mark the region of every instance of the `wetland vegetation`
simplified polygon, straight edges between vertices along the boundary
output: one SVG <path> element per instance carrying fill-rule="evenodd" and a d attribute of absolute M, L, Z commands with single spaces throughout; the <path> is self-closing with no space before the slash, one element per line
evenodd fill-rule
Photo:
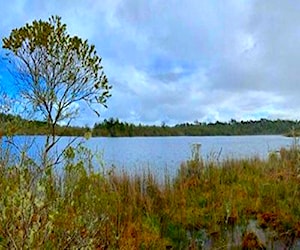
<path fill-rule="evenodd" d="M 158 182 L 150 170 L 142 175 L 130 175 L 126 173 L 115 173 L 113 169 L 94 171 L 91 152 L 81 146 L 67 149 L 64 154 L 62 174 L 58 175 L 53 171 L 39 171 L 33 160 L 28 158 L 25 153 L 13 156 L 2 151 L 0 166 L 0 205 L 1 209 L 0 224 L 0 245 L 4 248 L 27 249 L 66 249 L 81 248 L 104 249 L 262 249 L 282 248 L 292 249 L 299 245 L 300 235 L 300 152 L 296 144 L 290 149 L 281 149 L 279 153 L 272 153 L 266 161 L 256 158 L 235 160 L 228 159 L 221 162 L 213 161 L 203 161 L 196 150 L 192 159 L 182 163 L 176 176 L 172 178 L 166 176 L 164 183 Z"/>

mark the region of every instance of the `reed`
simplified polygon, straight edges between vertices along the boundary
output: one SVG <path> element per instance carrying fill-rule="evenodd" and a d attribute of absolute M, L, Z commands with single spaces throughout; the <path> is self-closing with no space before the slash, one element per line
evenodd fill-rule
<path fill-rule="evenodd" d="M 269 159 L 263 160 L 256 157 L 248 159 L 228 159 L 221 162 L 216 160 L 204 161 L 199 155 L 181 165 L 176 176 L 166 176 L 164 183 L 159 182 L 150 171 L 145 171 L 143 175 L 130 175 L 125 172 L 117 173 L 112 169 L 105 172 L 94 170 L 90 165 L 89 153 L 77 158 L 72 154 L 65 154 L 64 171 L 59 175 L 52 172 L 41 173 L 34 169 L 33 161 L 14 161 L 15 164 L 0 166 L 0 244 L 1 248 L 30 249 L 44 248 L 49 249 L 81 248 L 104 249 L 214 249 L 228 248 L 235 249 L 255 247 L 259 249 L 278 247 L 300 247 L 300 179 L 299 166 L 300 152 L 296 146 L 270 155 Z"/>

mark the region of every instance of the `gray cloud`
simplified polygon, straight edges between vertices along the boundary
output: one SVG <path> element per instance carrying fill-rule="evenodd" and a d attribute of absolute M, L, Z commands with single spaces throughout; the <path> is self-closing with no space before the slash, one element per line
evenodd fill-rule
<path fill-rule="evenodd" d="M 126 121 L 159 124 L 163 121 L 175 123 L 198 120 L 208 121 L 238 119 L 282 118 L 299 119 L 300 98 L 297 97 L 300 90 L 300 76 L 298 68 L 298 61 L 300 57 L 300 15 L 300 4 L 290 0 L 286 1 L 245 1 L 181 1 L 177 0 L 167 1 L 108 0 L 98 1 L 37 1 L 19 0 L 2 4 L 8 14 L 0 24 L 0 35 L 8 35 L 10 30 L 34 19 L 45 19 L 54 14 L 60 15 L 67 24 L 69 32 L 80 36 L 95 44 L 99 53 L 103 58 L 103 65 L 113 87 L 113 96 L 109 102 L 109 108 L 101 110 L 104 118 L 117 117 Z M 78 123 L 92 125 L 98 118 L 92 118 L 91 113 L 84 108 Z"/>

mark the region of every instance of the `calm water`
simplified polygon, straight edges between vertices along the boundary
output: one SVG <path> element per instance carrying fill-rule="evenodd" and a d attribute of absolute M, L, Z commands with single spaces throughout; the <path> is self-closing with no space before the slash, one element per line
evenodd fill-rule
<path fill-rule="evenodd" d="M 289 147 L 292 143 L 293 139 L 282 136 L 214 136 L 212 137 L 204 136 L 202 137 L 142 137 L 120 138 L 92 138 L 87 141 L 81 139 L 85 144 L 89 148 L 96 154 L 107 167 L 115 166 L 117 170 L 125 170 L 131 173 L 139 173 L 146 169 L 150 169 L 152 173 L 159 176 L 164 175 L 166 172 L 172 175 L 175 174 L 181 163 L 191 158 L 191 146 L 196 143 L 201 143 L 201 156 L 205 159 L 221 160 L 228 157 L 233 157 L 237 158 L 246 157 L 258 156 L 263 158 L 267 157 L 270 151 L 278 150 L 282 147 Z M 21 147 L 26 142 L 30 142 L 34 139 L 30 150 L 32 154 L 36 154 L 46 138 L 42 136 L 32 137 L 24 136 L 20 136 L 13 139 Z M 71 137 L 62 137 L 58 146 L 58 151 L 72 139 Z"/>

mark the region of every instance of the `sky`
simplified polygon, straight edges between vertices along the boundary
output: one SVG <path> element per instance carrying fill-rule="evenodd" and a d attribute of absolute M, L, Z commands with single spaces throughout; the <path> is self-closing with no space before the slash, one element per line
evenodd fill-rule
<path fill-rule="evenodd" d="M 0 29 L 0 38 L 8 36 L 11 30 L 34 20 L 46 20 L 52 15 L 60 15 L 70 35 L 77 35 L 95 45 L 98 53 L 101 57 L 104 70 L 112 87 L 112 96 L 108 101 L 108 109 L 100 108 L 100 119 L 82 104 L 79 117 L 74 121 L 75 125 L 92 125 L 110 117 L 114 117 L 126 122 L 159 125 L 163 123 L 170 125 L 193 121 L 208 122 L 237 120 L 278 119 L 300 120 L 300 2 L 291 0 L 281 1 L 229 0 L 225 1 L 211 0 L 170 0 L 166 1 L 150 0 L 25 0 L 1 1 L 1 8 L 6 14 L 1 16 Z M 6 91 L 11 88 L 7 73 L 2 63 L 0 67 L 0 82 Z"/>

